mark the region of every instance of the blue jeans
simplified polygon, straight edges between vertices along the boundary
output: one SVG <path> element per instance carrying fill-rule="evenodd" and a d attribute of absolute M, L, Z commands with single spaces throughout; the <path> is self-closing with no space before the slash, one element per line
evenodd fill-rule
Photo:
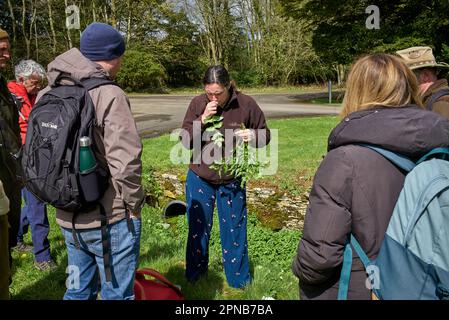
<path fill-rule="evenodd" d="M 197 175 L 190 169 L 187 175 L 186 186 L 187 213 L 189 228 L 186 255 L 186 278 L 191 281 L 197 280 L 199 276 L 207 271 L 209 256 L 209 242 L 212 226 L 215 201 L 217 205 L 220 231 L 220 237 L 222 248 L 222 259 L 228 284 L 232 287 L 241 288 L 247 285 L 251 280 L 249 265 L 247 237 L 247 223 L 246 190 L 241 188 L 239 181 L 218 185 L 210 184 Z"/>
<path fill-rule="evenodd" d="M 30 192 L 25 188 L 22 189 L 22 194 L 25 204 L 21 211 L 20 224 L 17 236 L 17 242 L 23 242 L 23 236 L 28 232 L 28 228 L 31 227 L 31 234 L 33 245 L 33 251 L 36 262 L 48 261 L 51 259 L 50 252 L 50 244 L 48 239 L 49 229 L 50 228 L 47 213 L 46 205 L 38 199 Z"/>
<path fill-rule="evenodd" d="M 110 282 L 106 282 L 103 258 L 103 248 L 102 243 L 101 228 L 75 230 L 81 247 L 79 250 L 75 247 L 71 229 L 61 228 L 66 243 L 68 254 L 68 266 L 67 271 L 69 274 L 66 282 L 67 288 L 66 292 L 64 296 L 64 300 L 96 300 L 99 289 L 97 284 L 101 283 L 101 299 L 106 300 L 130 300 L 134 299 L 134 291 L 133 291 L 135 271 L 138 265 L 140 246 L 141 219 L 131 218 L 132 222 L 133 230 L 129 231 L 126 219 L 108 226 L 107 232 L 111 256 L 110 264 L 111 268 L 112 278 Z"/>

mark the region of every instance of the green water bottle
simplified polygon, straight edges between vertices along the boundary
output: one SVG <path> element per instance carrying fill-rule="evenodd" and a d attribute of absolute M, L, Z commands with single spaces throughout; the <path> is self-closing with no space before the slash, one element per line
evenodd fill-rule
<path fill-rule="evenodd" d="M 84 137 L 81 137 L 79 143 L 80 141 L 79 162 L 80 170 L 80 174 L 87 173 L 96 166 L 96 161 L 93 152 L 91 148 L 91 140 L 88 136 L 83 136 Z"/>

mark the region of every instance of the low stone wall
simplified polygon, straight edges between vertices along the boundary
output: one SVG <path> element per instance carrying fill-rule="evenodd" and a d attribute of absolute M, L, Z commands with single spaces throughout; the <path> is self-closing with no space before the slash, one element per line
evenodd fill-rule
<path fill-rule="evenodd" d="M 306 195 L 296 197 L 292 197 L 285 194 L 281 194 L 273 189 L 256 187 L 247 189 L 247 204 L 250 211 L 255 212 L 262 224 L 273 230 L 302 230 L 304 225 L 304 218 L 306 211 L 308 200 Z M 164 190 L 163 193 L 163 199 L 160 198 L 159 205 L 163 205 L 171 200 L 184 198 L 185 178 L 170 174 L 162 174 L 156 178 Z"/>
<path fill-rule="evenodd" d="M 274 189 L 260 188 L 247 189 L 247 196 L 248 206 L 254 208 L 260 220 L 270 228 L 276 230 L 288 229 L 289 230 L 302 230 L 304 225 L 304 218 L 307 206 L 307 200 L 305 200 L 301 197 L 291 197 L 284 194 L 278 194 Z"/>

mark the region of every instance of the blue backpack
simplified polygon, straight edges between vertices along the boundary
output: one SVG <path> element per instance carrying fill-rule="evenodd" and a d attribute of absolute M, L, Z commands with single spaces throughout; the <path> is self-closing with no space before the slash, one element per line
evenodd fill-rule
<path fill-rule="evenodd" d="M 369 259 L 352 233 L 345 247 L 343 264 L 340 278 L 338 300 L 346 300 L 351 270 L 353 248 L 360 258 L 368 275 L 367 286 L 378 299 L 387 300 L 421 300 L 449 299 L 449 162 L 442 159 L 449 159 L 449 148 L 435 148 L 415 163 L 404 156 L 376 147 L 368 145 L 362 145 L 377 152 L 408 173 L 396 204 L 377 258 L 373 262 Z"/>

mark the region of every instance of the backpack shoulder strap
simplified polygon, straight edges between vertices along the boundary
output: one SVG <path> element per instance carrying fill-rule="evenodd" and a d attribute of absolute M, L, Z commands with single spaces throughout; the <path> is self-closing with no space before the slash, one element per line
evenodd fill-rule
<path fill-rule="evenodd" d="M 372 150 L 377 152 L 393 163 L 393 164 L 409 173 L 416 165 L 415 162 L 414 162 L 407 157 L 401 154 L 396 153 L 379 147 L 367 144 L 358 144 L 359 146 L 366 147 Z"/>
<path fill-rule="evenodd" d="M 349 287 L 353 256 L 352 255 L 352 250 L 350 242 L 348 241 L 345 245 L 344 249 L 343 258 L 343 262 L 341 271 L 340 276 L 337 299 L 340 300 L 347 300 L 347 295 Z"/>
<path fill-rule="evenodd" d="M 360 259 L 365 268 L 366 269 L 370 264 L 371 266 L 371 262 L 370 260 L 364 251 L 359 243 L 356 239 L 353 234 L 351 234 L 350 241 L 351 246 L 353 247 Z"/>
<path fill-rule="evenodd" d="M 368 273 L 367 269 L 371 262 L 359 243 L 353 235 L 351 234 L 344 248 L 343 259 L 343 263 L 340 277 L 338 293 L 338 300 L 346 300 L 349 287 L 350 277 L 352 266 L 352 262 L 353 258 L 352 253 L 352 249 L 354 249 L 364 266 L 366 272 Z M 379 147 L 367 144 L 356 144 L 359 146 L 365 147 L 377 152 L 383 156 L 398 167 L 409 173 L 416 165 L 414 162 L 405 156 L 393 152 Z"/>
<path fill-rule="evenodd" d="M 419 159 L 416 163 L 417 165 L 424 161 L 428 160 L 432 158 L 436 158 L 445 160 L 449 160 L 449 148 L 443 147 L 438 147 L 440 148 L 435 148 L 430 151 Z"/>
<path fill-rule="evenodd" d="M 115 81 L 104 78 L 98 78 L 95 77 L 91 78 L 83 79 L 81 82 L 87 91 L 89 91 L 98 87 L 105 85 L 112 85 L 119 86 Z"/>
<path fill-rule="evenodd" d="M 88 91 L 103 85 L 111 85 L 120 86 L 115 81 L 107 79 L 108 78 L 100 78 L 96 77 L 81 79 L 83 80 L 78 80 L 66 74 L 60 74 L 56 79 L 53 87 L 55 87 L 63 85 L 65 85 L 61 83 L 62 80 L 66 80 L 70 82 L 73 85 L 78 86 L 84 88 Z"/>
<path fill-rule="evenodd" d="M 449 95 L 449 88 L 444 88 L 432 94 L 428 100 L 427 99 L 426 108 L 427 110 L 431 110 L 433 109 L 433 105 L 437 100 L 443 96 Z"/>
<path fill-rule="evenodd" d="M 346 244 L 344 249 L 343 258 L 343 263 L 341 272 L 340 277 L 338 293 L 338 300 L 346 300 L 349 287 L 350 277 L 352 266 L 353 257 L 352 254 L 352 248 L 356 252 L 362 263 L 369 278 L 371 274 L 368 274 L 368 268 L 372 263 L 352 233 L 350 239 Z"/>

